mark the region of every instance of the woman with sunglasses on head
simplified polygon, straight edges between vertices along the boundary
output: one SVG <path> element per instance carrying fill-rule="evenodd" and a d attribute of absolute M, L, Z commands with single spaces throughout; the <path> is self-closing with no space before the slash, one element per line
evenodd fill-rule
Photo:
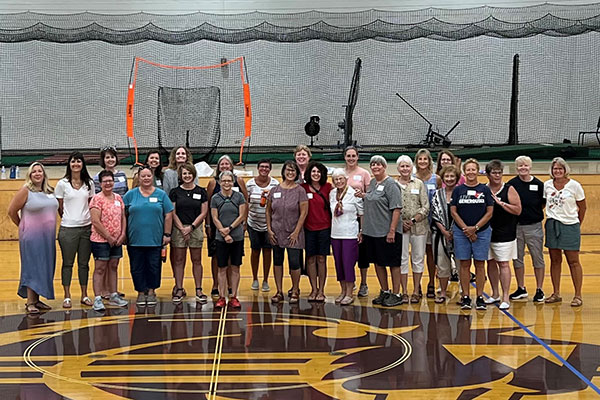
<path fill-rule="evenodd" d="M 439 186 L 439 178 L 433 171 L 434 166 L 431 154 L 428 149 L 421 149 L 417 151 L 414 159 L 414 163 L 416 168 L 415 176 L 421 180 L 425 185 L 427 191 L 429 203 L 430 202 Z M 431 236 L 431 230 L 428 228 L 426 249 L 425 251 L 428 273 L 428 282 L 426 294 L 427 298 L 435 298 L 435 266 Z M 431 212 L 428 217 L 428 227 L 431 225 Z"/>
<path fill-rule="evenodd" d="M 93 275 L 93 286 L 95 297 L 93 307 L 94 311 L 104 311 L 105 307 L 102 300 L 102 293 L 109 293 L 109 304 L 121 307 L 127 306 L 128 302 L 120 298 L 117 288 L 117 272 L 119 261 L 122 257 L 122 245 L 126 237 L 126 220 L 123 201 L 120 195 L 112 191 L 115 184 L 115 177 L 111 170 L 103 170 L 98 175 L 99 184 L 101 188 L 101 192 L 95 195 L 90 203 L 90 211 L 92 223 L 91 246 L 95 261 L 95 267 Z"/>
<path fill-rule="evenodd" d="M 290 304 L 297 304 L 299 300 L 299 289 L 300 271 L 302 264 L 302 251 L 305 247 L 304 224 L 308 211 L 308 198 L 305 190 L 297 182 L 300 176 L 300 171 L 295 161 L 288 160 L 284 164 L 281 171 L 283 182 L 271 189 L 268 197 L 266 218 L 268 235 L 273 247 L 273 267 L 277 293 L 270 299 L 274 303 L 281 303 L 284 298 L 282 290 L 284 256 L 287 250 L 289 268 L 292 282 L 292 287 L 289 300 Z"/>
<path fill-rule="evenodd" d="M 114 179 L 114 186 L 112 191 L 122 197 L 128 190 L 128 184 L 127 177 L 124 171 L 118 170 L 115 168 L 119 163 L 116 147 L 110 146 L 102 149 L 100 153 L 100 159 L 99 163 L 101 168 L 110 172 L 113 173 Z M 99 173 L 94 176 L 95 195 L 102 191 L 99 179 Z"/>
<path fill-rule="evenodd" d="M 486 300 L 487 304 L 500 303 L 499 308 L 503 310 L 510 308 L 509 290 L 511 278 L 510 261 L 517 258 L 517 228 L 518 216 L 521 212 L 521 202 L 517 191 L 510 184 L 506 184 L 502 181 L 504 165 L 500 160 L 492 160 L 484 167 L 489 181 L 488 186 L 491 190 L 494 201 L 494 209 L 490 223 L 492 231 L 488 261 L 488 276 L 492 289 L 492 295 Z M 502 297 L 500 297 L 498 284 L 499 280 L 502 288 Z"/>
<path fill-rule="evenodd" d="M 312 153 L 309 147 L 305 145 L 299 145 L 295 147 L 294 153 L 294 159 L 300 171 L 299 182 L 297 183 L 303 183 L 304 179 L 305 173 L 311 160 Z"/>
<path fill-rule="evenodd" d="M 203 224 L 208 212 L 208 196 L 206 190 L 195 184 L 197 169 L 191 164 L 184 164 L 178 167 L 178 177 L 181 184 L 170 192 L 169 197 L 173 204 L 174 208 L 171 248 L 171 259 L 175 283 L 172 299 L 175 303 L 181 302 L 186 297 L 186 292 L 183 286 L 184 276 L 187 254 L 187 248 L 189 247 L 190 256 L 195 284 L 195 294 L 197 302 L 203 304 L 207 302 L 207 296 L 203 293 L 202 286 L 203 269 L 202 264 L 202 246 L 204 238 L 203 229 Z"/>
<path fill-rule="evenodd" d="M 209 203 L 211 202 L 213 195 L 221 191 L 221 186 L 219 180 L 220 174 L 225 171 L 231 171 L 234 175 L 232 190 L 237 192 L 241 192 L 246 200 L 248 199 L 248 194 L 244 180 L 240 177 L 235 176 L 234 169 L 234 165 L 232 159 L 227 155 L 223 155 L 218 159 L 214 177 L 208 182 L 207 189 Z M 206 219 L 207 221 L 205 227 L 207 235 L 208 249 L 208 255 L 211 259 L 211 269 L 213 280 L 213 284 L 211 292 L 211 296 L 214 298 L 219 298 L 218 279 L 219 270 L 217 265 L 216 252 L 216 244 L 215 240 L 216 234 L 216 228 L 211 218 L 211 213 L 209 212 Z"/>
<path fill-rule="evenodd" d="M 54 288 L 53 281 L 56 263 L 56 218 L 58 207 L 58 202 L 54 195 L 54 189 L 49 184 L 47 175 L 43 165 L 35 161 L 29 168 L 25 180 L 25 184 L 15 195 L 8 207 L 8 215 L 19 231 L 19 244 L 21 267 L 18 295 L 27 299 L 26 310 L 27 314 L 38 314 L 42 311 L 50 311 L 51 307 L 40 300 L 40 295 L 50 300 L 54 299 Z"/>
<path fill-rule="evenodd" d="M 89 274 L 89 260 L 91 253 L 91 244 L 90 240 L 91 230 L 91 217 L 89 209 L 89 203 L 95 192 L 94 183 L 88 172 L 83 154 L 79 152 L 73 152 L 68 158 L 65 176 L 56 184 L 55 195 L 59 203 L 58 213 L 61 217 L 58 239 L 62 254 L 63 261 L 61 271 L 62 283 L 64 290 L 63 308 L 72 308 L 70 288 L 72 277 L 73 264 L 77 255 L 78 277 L 81 289 L 81 305 L 92 306 L 94 302 L 87 296 L 87 289 Z"/>
<path fill-rule="evenodd" d="M 272 248 L 268 235 L 266 223 L 266 205 L 268 196 L 271 189 L 280 183 L 270 176 L 272 165 L 271 161 L 267 159 L 261 159 L 257 164 L 258 176 L 249 180 L 246 184 L 249 197 L 248 206 L 248 216 L 247 223 L 251 249 L 251 266 L 253 279 L 251 287 L 252 290 L 259 290 L 258 271 L 261 252 L 263 256 L 263 281 L 260 287 L 263 292 L 270 291 L 268 280 L 271 266 Z"/>
<path fill-rule="evenodd" d="M 216 309 L 225 307 L 228 285 L 231 290 L 231 297 L 229 301 L 229 307 L 237 309 L 241 307 L 238 297 L 240 274 L 239 270 L 243 257 L 244 235 L 243 223 L 246 219 L 247 205 L 245 197 L 239 192 L 233 190 L 235 177 L 232 171 L 227 170 L 220 173 L 219 180 L 222 189 L 211 197 L 211 218 L 216 228 L 216 253 L 217 265 L 219 269 L 218 276 L 219 298 L 215 305 Z"/>
<path fill-rule="evenodd" d="M 568 264 L 575 292 L 574 296 L 571 302 L 572 307 L 582 307 L 582 285 L 583 275 L 579 255 L 581 243 L 581 228 L 587 209 L 584 190 L 580 183 L 570 178 L 570 167 L 563 158 L 557 157 L 552 160 L 550 167 L 550 180 L 544 182 L 544 196 L 546 200 L 546 222 L 545 227 L 546 237 L 545 246 L 549 249 L 551 265 L 551 277 L 553 289 L 553 294 L 544 301 L 548 303 L 557 303 L 562 301 L 560 293 L 562 258 L 563 251 Z"/>
<path fill-rule="evenodd" d="M 130 267 L 135 289 L 138 293 L 136 303 L 140 306 L 153 306 L 157 304 L 156 289 L 160 287 L 162 266 L 161 261 L 161 248 L 169 244 L 171 240 L 173 209 L 172 203 L 164 191 L 153 186 L 154 176 L 152 168 L 147 164 L 138 169 L 139 186 L 128 191 L 123 198 L 124 203 L 127 214 L 127 246 L 130 262 Z"/>
<path fill-rule="evenodd" d="M 357 148 L 354 146 L 347 146 L 344 151 L 344 155 L 345 165 L 344 170 L 348 178 L 348 185 L 353 188 L 366 192 L 371 179 L 370 173 L 365 169 L 358 165 L 359 156 Z M 364 246 L 364 242 L 362 240 L 359 244 L 359 249 L 358 264 L 361 280 L 358 292 L 358 297 L 368 297 L 367 273 L 368 274 L 369 263 L 366 256 L 367 252 Z"/>
<path fill-rule="evenodd" d="M 326 261 L 330 251 L 331 229 L 331 221 L 332 215 L 329 202 L 329 196 L 332 186 L 327 180 L 327 168 L 320 162 L 311 162 L 306 169 L 302 186 L 306 190 L 309 206 L 308 213 L 304 224 L 305 232 L 305 248 L 307 259 L 307 269 L 312 290 L 308 297 L 308 301 L 324 302 L 326 298 L 324 292 L 327 274 L 327 266 Z"/>
<path fill-rule="evenodd" d="M 162 169 L 160 152 L 154 149 L 147 152 L 146 155 L 144 164 L 149 166 L 153 174 L 153 186 L 162 189 L 163 187 L 163 173 Z M 138 187 L 139 183 L 138 172 L 135 172 L 133 176 L 132 183 L 132 187 Z"/>
<path fill-rule="evenodd" d="M 443 186 L 443 181 L 441 176 L 441 172 L 442 168 L 451 165 L 455 165 L 460 173 L 462 163 L 461 159 L 453 154 L 450 150 L 445 149 L 439 151 L 437 155 L 436 168 L 436 172 L 435 172 L 438 177 L 438 186 Z M 461 175 L 456 185 L 460 185 L 465 182 L 465 178 Z"/>

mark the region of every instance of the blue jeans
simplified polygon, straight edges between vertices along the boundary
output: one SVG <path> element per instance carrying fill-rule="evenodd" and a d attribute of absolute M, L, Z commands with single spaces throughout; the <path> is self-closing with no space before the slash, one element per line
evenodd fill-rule
<path fill-rule="evenodd" d="M 478 261 L 485 261 L 488 259 L 491 236 L 491 226 L 482 231 L 477 232 L 477 241 L 472 242 L 466 237 L 462 230 L 455 225 L 453 225 L 454 254 L 457 260 L 469 260 L 472 258 Z"/>

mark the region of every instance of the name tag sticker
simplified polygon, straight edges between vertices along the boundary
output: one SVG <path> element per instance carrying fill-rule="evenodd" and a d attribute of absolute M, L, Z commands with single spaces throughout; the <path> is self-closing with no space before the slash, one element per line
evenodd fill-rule
<path fill-rule="evenodd" d="M 313 193 L 307 193 L 308 200 L 309 199 L 313 199 Z"/>
<path fill-rule="evenodd" d="M 201 200 L 201 194 L 196 193 L 192 195 L 192 198 L 195 200 Z"/>
<path fill-rule="evenodd" d="M 117 199 L 116 201 L 115 199 L 114 204 L 116 207 L 120 207 L 121 205 L 121 204 Z"/>
<path fill-rule="evenodd" d="M 238 187 L 232 187 L 232 190 L 236 192 L 239 192 L 240 190 L 240 188 Z"/>
<path fill-rule="evenodd" d="M 156 185 L 158 186 L 162 186 L 162 181 L 160 179 L 156 179 Z"/>
<path fill-rule="evenodd" d="M 411 195 L 412 194 L 418 195 L 419 194 L 419 190 L 420 189 L 415 188 L 411 189 L 410 193 L 411 191 Z"/>
<path fill-rule="evenodd" d="M 427 184 L 428 191 L 429 190 L 436 190 L 436 185 L 434 184 Z"/>
<path fill-rule="evenodd" d="M 529 190 L 532 191 L 538 191 L 538 185 L 533 185 L 533 184 L 529 186 Z"/>
<path fill-rule="evenodd" d="M 476 195 L 476 191 L 474 190 L 467 190 L 467 195 L 470 196 L 474 196 Z"/>
<path fill-rule="evenodd" d="M 122 176 L 120 176 L 117 178 L 119 182 L 125 182 L 126 180 L 126 178 Z"/>
<path fill-rule="evenodd" d="M 47 197 L 51 199 L 55 198 L 54 194 L 47 194 Z"/>
<path fill-rule="evenodd" d="M 158 202 L 158 198 L 154 197 L 150 197 L 149 200 L 150 203 L 156 203 Z"/>
<path fill-rule="evenodd" d="M 377 186 L 376 190 L 380 192 L 384 191 L 384 186 L 381 185 L 377 185 Z"/>
<path fill-rule="evenodd" d="M 255 199 L 260 199 L 261 197 L 261 195 L 259 194 L 252 194 L 250 197 L 250 198 Z"/>
<path fill-rule="evenodd" d="M 362 181 L 362 175 L 355 175 L 354 174 L 353 179 L 356 181 Z"/>
<path fill-rule="evenodd" d="M 273 197 L 277 199 L 281 198 L 281 192 L 277 192 L 273 194 Z"/>

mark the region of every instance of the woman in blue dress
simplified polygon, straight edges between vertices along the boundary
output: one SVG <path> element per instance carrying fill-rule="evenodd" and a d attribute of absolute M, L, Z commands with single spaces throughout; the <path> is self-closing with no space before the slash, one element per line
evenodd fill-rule
<path fill-rule="evenodd" d="M 54 296 L 53 280 L 56 261 L 56 219 L 58 207 L 58 202 L 54 195 L 54 189 L 49 185 L 47 175 L 42 164 L 35 161 L 28 170 L 24 185 L 15 195 L 8 207 L 8 214 L 10 218 L 19 228 L 19 239 L 21 266 L 21 271 L 18 295 L 27 299 L 26 312 L 30 314 L 37 314 L 52 308 L 40 300 L 39 295 L 51 300 Z"/>

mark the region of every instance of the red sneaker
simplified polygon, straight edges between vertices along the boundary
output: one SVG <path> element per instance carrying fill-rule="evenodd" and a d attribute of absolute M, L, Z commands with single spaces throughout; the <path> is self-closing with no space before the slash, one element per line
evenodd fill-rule
<path fill-rule="evenodd" d="M 215 306 L 215 308 L 222 308 L 226 306 L 226 301 L 225 297 L 220 297 L 216 303 Z M 238 303 L 239 305 L 239 302 Z"/>
<path fill-rule="evenodd" d="M 241 308 L 241 305 L 237 297 L 232 297 L 229 301 L 229 305 L 231 308 L 235 308 L 237 309 Z"/>

